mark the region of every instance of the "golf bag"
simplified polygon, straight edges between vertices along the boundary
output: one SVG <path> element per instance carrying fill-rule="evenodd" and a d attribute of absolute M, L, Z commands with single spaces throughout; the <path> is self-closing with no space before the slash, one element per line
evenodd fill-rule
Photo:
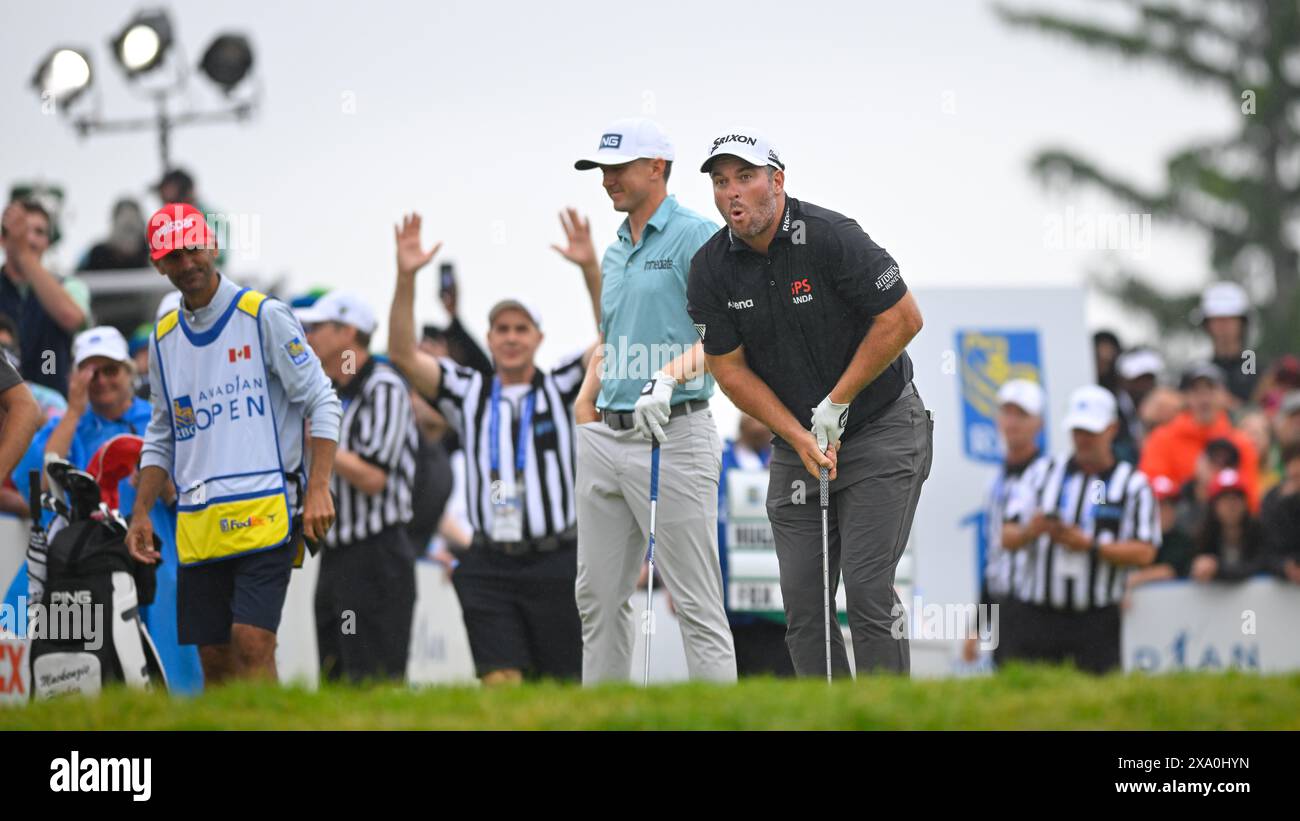
<path fill-rule="evenodd" d="M 152 602 L 155 588 L 155 566 L 135 562 L 125 544 L 126 524 L 116 512 L 99 502 L 98 490 L 89 475 L 72 469 L 66 463 L 46 465 L 52 492 L 40 498 L 40 506 L 56 512 L 45 551 L 43 592 L 29 607 L 28 633 L 32 638 L 30 653 L 32 698 L 39 699 L 67 693 L 95 695 L 108 683 L 122 683 L 135 688 L 166 688 L 167 682 L 158 654 L 140 617 L 139 606 Z M 37 522 L 29 552 L 38 551 L 45 534 L 36 535 Z"/>

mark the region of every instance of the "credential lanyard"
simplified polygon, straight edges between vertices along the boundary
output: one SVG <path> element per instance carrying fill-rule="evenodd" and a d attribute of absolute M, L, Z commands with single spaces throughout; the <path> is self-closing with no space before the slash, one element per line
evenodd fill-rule
<path fill-rule="evenodd" d="M 499 377 L 494 376 L 491 391 L 491 401 L 489 421 L 489 443 L 490 469 L 494 480 L 500 478 L 500 414 L 499 407 L 501 396 L 501 383 Z M 515 465 L 516 477 L 520 477 L 525 470 L 527 444 L 531 434 L 531 426 L 536 397 L 535 389 L 531 387 L 524 400 L 520 418 L 519 438 L 515 450 Z"/>

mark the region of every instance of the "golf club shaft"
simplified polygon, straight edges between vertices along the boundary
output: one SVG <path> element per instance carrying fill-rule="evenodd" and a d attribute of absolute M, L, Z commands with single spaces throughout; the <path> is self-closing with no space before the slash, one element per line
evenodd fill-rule
<path fill-rule="evenodd" d="M 826 677 L 828 684 L 832 682 L 831 627 L 832 616 L 830 599 L 828 533 L 829 481 L 828 469 L 823 467 L 820 471 L 820 497 L 823 557 L 824 605 L 825 632 Z"/>

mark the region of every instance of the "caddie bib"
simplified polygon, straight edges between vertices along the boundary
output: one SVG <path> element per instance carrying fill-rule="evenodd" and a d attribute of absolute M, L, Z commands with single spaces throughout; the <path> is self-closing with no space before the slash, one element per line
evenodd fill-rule
<path fill-rule="evenodd" d="M 187 326 L 179 308 L 161 317 L 155 328 L 155 345 L 164 396 L 170 411 L 173 440 L 173 476 L 178 494 L 177 544 L 180 563 L 186 565 L 215 561 L 284 544 L 290 537 L 290 511 L 276 423 L 269 395 L 270 374 L 264 362 L 259 315 L 267 296 L 243 288 L 210 329 L 199 333 Z"/>

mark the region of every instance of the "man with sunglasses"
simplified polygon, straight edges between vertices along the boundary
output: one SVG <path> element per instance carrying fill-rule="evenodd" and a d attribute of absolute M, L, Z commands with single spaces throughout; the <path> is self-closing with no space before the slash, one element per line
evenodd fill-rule
<path fill-rule="evenodd" d="M 61 418 L 50 421 L 38 434 L 23 466 L 39 470 L 45 453 L 65 458 L 78 468 L 86 469 L 95 453 L 109 440 L 120 435 L 144 436 L 152 410 L 149 402 L 134 396 L 133 368 L 126 339 L 112 326 L 101 326 L 82 332 L 73 340 L 73 372 L 69 380 L 68 406 Z M 174 489 L 169 484 L 148 514 L 162 540 L 164 559 L 156 574 L 157 588 L 153 604 L 142 608 L 142 615 L 157 648 L 172 691 L 195 692 L 201 689 L 202 677 L 197 650 L 177 643 L 176 600 L 177 560 L 175 541 Z M 119 489 L 120 510 L 130 513 L 136 490 L 124 479 Z"/>

